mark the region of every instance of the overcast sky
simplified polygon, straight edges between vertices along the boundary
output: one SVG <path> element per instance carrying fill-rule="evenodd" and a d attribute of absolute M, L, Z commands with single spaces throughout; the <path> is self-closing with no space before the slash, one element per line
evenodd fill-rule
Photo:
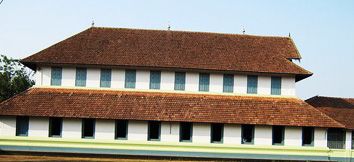
<path fill-rule="evenodd" d="M 98 1 L 88 0 L 62 0 L 58 1 L 38 0 L 4 0 L 0 7 L 0 53 L 16 58 L 23 58 L 41 50 L 55 43 L 90 27 L 93 19 L 96 26 L 153 29 L 161 29 L 166 30 L 169 23 L 172 30 L 202 31 L 228 33 L 241 33 L 244 27 L 247 34 L 258 35 L 265 35 L 288 36 L 289 31 L 303 58 L 299 64 L 303 67 L 313 72 L 313 76 L 297 83 L 297 95 L 304 99 L 317 95 L 345 97 L 354 97 L 354 1 L 304 0 L 294 0 L 290 1 L 282 0 L 274 0 L 270 1 L 260 0 L 251 1 L 221 0 L 208 1 L 204 0 L 177 0 L 173 1 L 161 0 L 152 1 L 130 0 L 123 1 L 113 0 Z"/>

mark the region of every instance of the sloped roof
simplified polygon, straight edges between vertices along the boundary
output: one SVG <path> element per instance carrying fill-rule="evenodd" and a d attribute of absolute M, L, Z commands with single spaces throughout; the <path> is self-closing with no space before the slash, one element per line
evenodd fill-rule
<path fill-rule="evenodd" d="M 64 64 L 81 65 L 130 67 L 172 69 L 197 70 L 209 70 L 239 72 L 271 73 L 280 74 L 295 75 L 298 81 L 313 74 L 288 60 L 291 59 L 300 59 L 301 57 L 291 38 L 285 37 L 275 37 L 244 35 L 197 32 L 150 30 L 114 28 L 104 28 L 92 27 L 22 60 L 21 62 L 34 69 L 37 64 Z"/>
<path fill-rule="evenodd" d="M 296 98 L 238 96 L 191 94 L 156 92 L 143 92 L 103 90 L 74 89 L 34 88 L 32 88 L 0 104 L 0 115 L 16 115 L 54 117 L 83 118 L 114 119 L 144 120 L 167 121 L 203 122 L 214 123 L 253 124 L 264 125 L 303 126 L 328 127 L 344 127 L 342 125 L 301 100 Z"/>
<path fill-rule="evenodd" d="M 320 96 L 316 96 L 306 100 L 306 102 L 324 113 L 335 120 L 346 126 L 346 128 L 350 129 L 354 129 L 354 98 L 344 98 L 330 97 Z"/>

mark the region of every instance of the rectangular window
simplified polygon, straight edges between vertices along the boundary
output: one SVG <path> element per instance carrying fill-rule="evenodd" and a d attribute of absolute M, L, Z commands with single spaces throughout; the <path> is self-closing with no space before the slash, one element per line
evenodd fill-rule
<path fill-rule="evenodd" d="M 232 93 L 233 92 L 234 82 L 234 75 L 230 74 L 224 74 L 223 79 L 223 92 L 228 92 Z"/>
<path fill-rule="evenodd" d="M 61 85 L 62 75 L 62 68 L 60 67 L 52 67 L 51 70 L 51 85 L 54 86 L 59 86 Z"/>
<path fill-rule="evenodd" d="M 224 126 L 223 124 L 215 123 L 213 124 L 211 124 L 211 143 L 222 143 L 223 141 L 223 136 Z"/>
<path fill-rule="evenodd" d="M 191 142 L 192 140 L 192 123 L 188 122 L 181 122 L 180 125 L 180 141 L 183 142 Z"/>
<path fill-rule="evenodd" d="M 305 146 L 314 146 L 314 128 L 312 127 L 303 127 L 302 130 L 302 145 Z"/>
<path fill-rule="evenodd" d="M 136 82 L 136 70 L 125 70 L 125 88 L 135 88 Z"/>
<path fill-rule="evenodd" d="M 162 122 L 156 121 L 149 121 L 148 124 L 148 141 L 159 141 L 160 139 L 161 123 Z"/>
<path fill-rule="evenodd" d="M 16 119 L 16 136 L 28 136 L 29 121 L 29 117 L 25 116 L 17 116 Z"/>
<path fill-rule="evenodd" d="M 160 89 L 161 77 L 161 72 L 159 71 L 150 71 L 150 89 Z"/>
<path fill-rule="evenodd" d="M 126 120 L 116 120 L 115 125 L 115 139 L 127 139 L 128 127 L 128 121 Z"/>
<path fill-rule="evenodd" d="M 111 69 L 101 69 L 100 82 L 100 87 L 104 87 L 108 88 L 111 87 Z"/>
<path fill-rule="evenodd" d="M 82 138 L 94 138 L 95 130 L 95 119 L 82 119 Z"/>
<path fill-rule="evenodd" d="M 257 94 L 258 80 L 258 76 L 257 76 L 249 75 L 251 76 L 247 76 L 247 93 L 250 94 Z"/>
<path fill-rule="evenodd" d="M 352 131 L 352 149 L 354 149 L 354 131 Z"/>
<path fill-rule="evenodd" d="M 281 77 L 271 77 L 271 95 L 281 95 Z"/>
<path fill-rule="evenodd" d="M 327 134 L 327 144 L 329 148 L 334 149 L 344 149 L 345 147 L 345 131 L 343 129 L 329 128 Z"/>
<path fill-rule="evenodd" d="M 50 118 L 49 121 L 49 137 L 61 137 L 62 133 L 62 122 L 63 122 L 62 118 L 52 117 L 54 118 Z"/>
<path fill-rule="evenodd" d="M 209 91 L 210 75 L 207 73 L 200 73 L 199 76 L 199 91 L 203 91 L 207 92 Z"/>
<path fill-rule="evenodd" d="M 242 125 L 241 128 L 241 141 L 242 139 L 241 143 L 244 144 L 253 144 L 254 142 L 254 133 L 255 129 L 254 125 Z"/>
<path fill-rule="evenodd" d="M 285 128 L 282 126 L 273 126 L 272 133 L 272 144 L 275 145 L 284 145 L 284 138 Z"/>
<path fill-rule="evenodd" d="M 175 84 L 174 89 L 177 90 L 183 90 L 181 91 L 185 90 L 185 85 L 186 73 L 184 72 L 175 72 Z"/>
<path fill-rule="evenodd" d="M 87 69 L 85 68 L 76 68 L 76 73 L 75 86 L 81 87 L 85 87 L 86 85 L 87 73 Z"/>

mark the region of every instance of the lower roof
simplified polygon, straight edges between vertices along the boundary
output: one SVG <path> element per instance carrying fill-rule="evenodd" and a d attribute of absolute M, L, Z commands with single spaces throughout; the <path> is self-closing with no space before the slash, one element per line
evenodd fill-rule
<path fill-rule="evenodd" d="M 0 115 L 23 116 L 56 117 L 81 118 L 112 119 L 144 120 L 165 121 L 190 122 L 224 123 L 237 124 L 276 125 L 289 126 L 337 127 L 342 129 L 343 125 L 335 121 L 303 101 L 296 98 L 245 96 L 237 96 L 193 94 L 150 92 L 116 91 L 108 90 L 104 90 L 49 88 L 31 88 L 26 91 L 0 103 Z"/>

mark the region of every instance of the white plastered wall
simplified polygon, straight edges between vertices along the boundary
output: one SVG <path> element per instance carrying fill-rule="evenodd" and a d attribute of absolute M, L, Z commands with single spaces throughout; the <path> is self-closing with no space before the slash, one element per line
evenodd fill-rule
<path fill-rule="evenodd" d="M 302 128 L 300 127 L 286 127 L 285 130 L 284 141 L 284 145 L 287 146 L 302 146 Z"/>
<path fill-rule="evenodd" d="M 147 141 L 148 126 L 148 122 L 146 121 L 129 121 L 128 124 L 128 140 L 135 141 Z"/>
<path fill-rule="evenodd" d="M 16 117 L 12 116 L 0 116 L 0 136 L 15 136 L 16 134 Z"/>
<path fill-rule="evenodd" d="M 82 128 L 82 120 L 80 119 L 65 118 L 63 119 L 62 132 L 62 136 L 63 138 L 72 139 L 79 139 L 81 138 Z"/>
<path fill-rule="evenodd" d="M 161 90 L 167 90 L 171 91 L 174 90 L 175 73 L 171 71 L 162 71 L 161 74 L 161 84 L 160 86 Z"/>
<path fill-rule="evenodd" d="M 293 77 L 282 77 L 281 86 L 281 95 L 288 96 L 296 96 L 295 85 L 295 78 Z"/>
<path fill-rule="evenodd" d="M 226 144 L 241 144 L 241 127 L 240 125 L 230 124 L 225 124 L 224 127 L 224 138 L 223 143 Z"/>
<path fill-rule="evenodd" d="M 75 86 L 75 79 L 76 69 L 73 67 L 64 67 L 66 68 L 62 68 L 62 86 L 66 86 L 71 87 Z"/>
<path fill-rule="evenodd" d="M 96 88 L 100 87 L 100 69 L 94 68 L 87 68 L 87 74 L 86 87 Z"/>
<path fill-rule="evenodd" d="M 140 89 L 144 90 L 149 89 L 150 73 L 150 71 L 146 71 L 138 70 L 136 72 L 136 89 Z"/>
<path fill-rule="evenodd" d="M 111 88 L 116 88 L 120 89 L 124 88 L 125 84 L 125 71 L 121 69 L 112 69 L 111 82 Z"/>
<path fill-rule="evenodd" d="M 314 137 L 314 146 L 317 147 L 327 147 L 327 130 L 324 128 L 315 128 Z"/>
<path fill-rule="evenodd" d="M 95 139 L 113 140 L 114 139 L 115 131 L 115 121 L 113 120 L 96 120 L 95 133 Z"/>
<path fill-rule="evenodd" d="M 41 68 L 40 72 L 41 70 L 41 78 L 39 78 L 43 86 L 50 86 L 51 82 L 51 67 L 41 67 L 40 70 Z"/>
<path fill-rule="evenodd" d="M 179 123 L 177 122 L 162 122 L 161 125 L 161 141 L 164 142 L 179 142 Z"/>
<path fill-rule="evenodd" d="M 199 73 L 186 73 L 186 77 L 185 90 L 188 91 L 196 92 L 199 91 Z"/>
<path fill-rule="evenodd" d="M 352 131 L 351 130 L 347 130 L 346 133 L 346 135 L 345 148 L 350 150 L 351 148 L 352 150 Z"/>
<path fill-rule="evenodd" d="M 270 95 L 271 93 L 271 77 L 269 76 L 259 76 L 258 79 L 258 90 L 257 88 L 258 94 L 265 95 Z"/>
<path fill-rule="evenodd" d="M 254 144 L 257 145 L 272 145 L 272 127 L 270 126 L 255 126 L 255 135 Z"/>
<path fill-rule="evenodd" d="M 29 120 L 28 136 L 33 137 L 48 137 L 49 129 L 49 118 L 39 117 L 30 117 Z"/>
<path fill-rule="evenodd" d="M 210 124 L 206 123 L 193 123 L 193 141 L 191 142 L 196 143 L 210 143 L 211 138 L 210 137 Z"/>
<path fill-rule="evenodd" d="M 247 76 L 245 75 L 235 75 L 234 78 L 234 93 L 242 94 L 246 94 L 247 92 Z"/>
<path fill-rule="evenodd" d="M 209 91 L 211 92 L 218 93 L 222 93 L 223 91 L 223 74 L 210 74 L 210 82 Z"/>

